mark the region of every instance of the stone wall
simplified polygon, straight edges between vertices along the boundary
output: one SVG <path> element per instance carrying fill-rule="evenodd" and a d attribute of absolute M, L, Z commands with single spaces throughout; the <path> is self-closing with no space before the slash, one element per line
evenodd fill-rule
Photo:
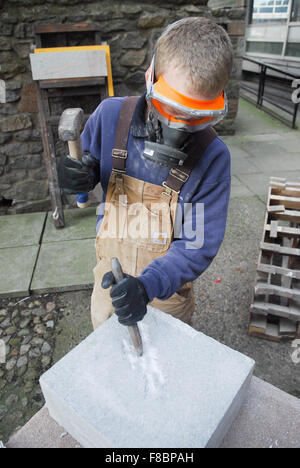
<path fill-rule="evenodd" d="M 116 95 L 138 94 L 144 90 L 144 73 L 150 62 L 154 43 L 165 26 L 178 19 L 188 16 L 210 16 L 225 27 L 232 39 L 236 56 L 231 80 L 227 88 L 229 100 L 229 115 L 218 129 L 221 134 L 234 134 L 234 120 L 236 115 L 241 71 L 241 59 L 243 51 L 244 19 L 245 10 L 242 0 L 230 0 L 230 5 L 218 7 L 218 0 L 213 0 L 212 10 L 206 5 L 208 0 L 169 0 L 162 2 L 154 0 L 149 1 L 133 0 L 98 1 L 84 0 L 53 0 L 47 3 L 40 0 L 0 0 L 0 200 L 0 214 L 9 214 L 50 209 L 47 176 L 43 158 L 43 149 L 40 135 L 35 87 L 31 75 L 29 56 L 35 45 L 34 28 L 36 24 L 93 22 L 99 24 L 101 31 L 101 40 L 107 42 L 111 48 L 113 78 Z M 65 146 L 57 141 L 57 156 L 67 151 Z M 84 44 L 74 35 L 73 45 Z M 99 100 L 95 99 L 92 104 L 94 108 L 98 105 Z"/>
<path fill-rule="evenodd" d="M 238 103 L 240 86 L 240 82 L 242 74 L 242 65 L 245 48 L 245 27 L 246 5 L 246 0 L 209 0 L 208 5 L 212 15 L 215 19 L 217 23 L 223 25 L 227 31 L 231 39 L 234 50 L 234 63 L 231 78 L 226 89 L 227 95 L 229 99 L 229 111 L 226 118 L 216 128 L 220 134 L 234 134 L 235 126 L 234 124 L 238 109 Z"/>

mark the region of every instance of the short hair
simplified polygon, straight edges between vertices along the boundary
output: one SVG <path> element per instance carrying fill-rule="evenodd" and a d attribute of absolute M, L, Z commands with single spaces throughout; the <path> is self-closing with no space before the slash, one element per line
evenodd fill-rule
<path fill-rule="evenodd" d="M 190 90 L 209 97 L 223 90 L 230 77 L 233 59 L 233 49 L 231 41 L 227 33 L 224 28 L 208 18 L 202 17 L 187 17 L 169 25 L 158 39 L 155 46 L 155 71 L 157 77 L 164 73 L 168 66 L 172 64 L 176 66 L 187 78 L 187 85 Z"/>

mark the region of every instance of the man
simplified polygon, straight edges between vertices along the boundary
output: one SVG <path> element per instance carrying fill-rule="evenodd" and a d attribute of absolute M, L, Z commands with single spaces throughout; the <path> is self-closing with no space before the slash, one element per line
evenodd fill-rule
<path fill-rule="evenodd" d="M 226 31 L 208 18 L 186 18 L 169 26 L 157 41 L 154 56 L 146 75 L 147 92 L 136 102 L 132 99 L 110 98 L 103 101 L 89 119 L 82 135 L 83 148 L 87 153 L 81 163 L 67 157 L 62 160 L 59 169 L 61 186 L 71 194 L 92 190 L 100 180 L 104 193 L 105 211 L 98 217 L 96 242 L 97 264 L 94 270 L 95 282 L 92 298 L 92 320 L 95 329 L 115 311 L 121 324 L 130 325 L 142 320 L 149 304 L 186 322 L 190 322 L 194 307 L 194 298 L 191 284 L 210 264 L 220 247 L 225 231 L 230 188 L 230 156 L 227 147 L 216 135 L 211 127 L 227 114 L 227 102 L 224 88 L 229 78 L 232 65 L 232 46 Z M 110 257 L 118 257 L 127 277 L 116 285 L 110 267 Z"/>

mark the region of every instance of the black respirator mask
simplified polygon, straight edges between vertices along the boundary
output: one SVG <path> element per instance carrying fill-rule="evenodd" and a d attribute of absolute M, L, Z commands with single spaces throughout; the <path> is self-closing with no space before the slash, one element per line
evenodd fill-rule
<path fill-rule="evenodd" d="M 187 153 L 184 152 L 190 140 L 191 134 L 185 130 L 182 130 L 171 128 L 166 124 L 158 120 L 150 110 L 149 114 L 149 118 L 146 124 L 148 136 L 149 139 L 145 141 L 145 147 L 143 155 L 145 158 L 159 165 L 174 168 L 182 165 L 187 157 Z"/>

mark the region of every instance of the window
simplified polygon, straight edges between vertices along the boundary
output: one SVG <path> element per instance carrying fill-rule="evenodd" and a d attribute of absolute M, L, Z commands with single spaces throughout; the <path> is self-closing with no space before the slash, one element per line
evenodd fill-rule
<path fill-rule="evenodd" d="M 291 12 L 291 22 L 300 21 L 300 15 L 299 0 L 293 0 Z"/>
<path fill-rule="evenodd" d="M 296 57 L 300 57 L 300 43 L 288 43 L 287 46 L 286 50 L 286 54 L 284 55 Z"/>
<path fill-rule="evenodd" d="M 291 0 L 253 0 L 252 12 L 251 14 L 250 23 L 280 22 L 286 22 L 288 18 L 289 8 L 289 4 Z M 299 2 L 299 0 L 295 0 L 293 1 Z"/>
<path fill-rule="evenodd" d="M 260 53 L 276 55 L 281 55 L 283 47 L 283 43 L 279 42 L 266 42 L 252 41 L 248 41 L 246 44 L 246 52 L 255 53 Z"/>

